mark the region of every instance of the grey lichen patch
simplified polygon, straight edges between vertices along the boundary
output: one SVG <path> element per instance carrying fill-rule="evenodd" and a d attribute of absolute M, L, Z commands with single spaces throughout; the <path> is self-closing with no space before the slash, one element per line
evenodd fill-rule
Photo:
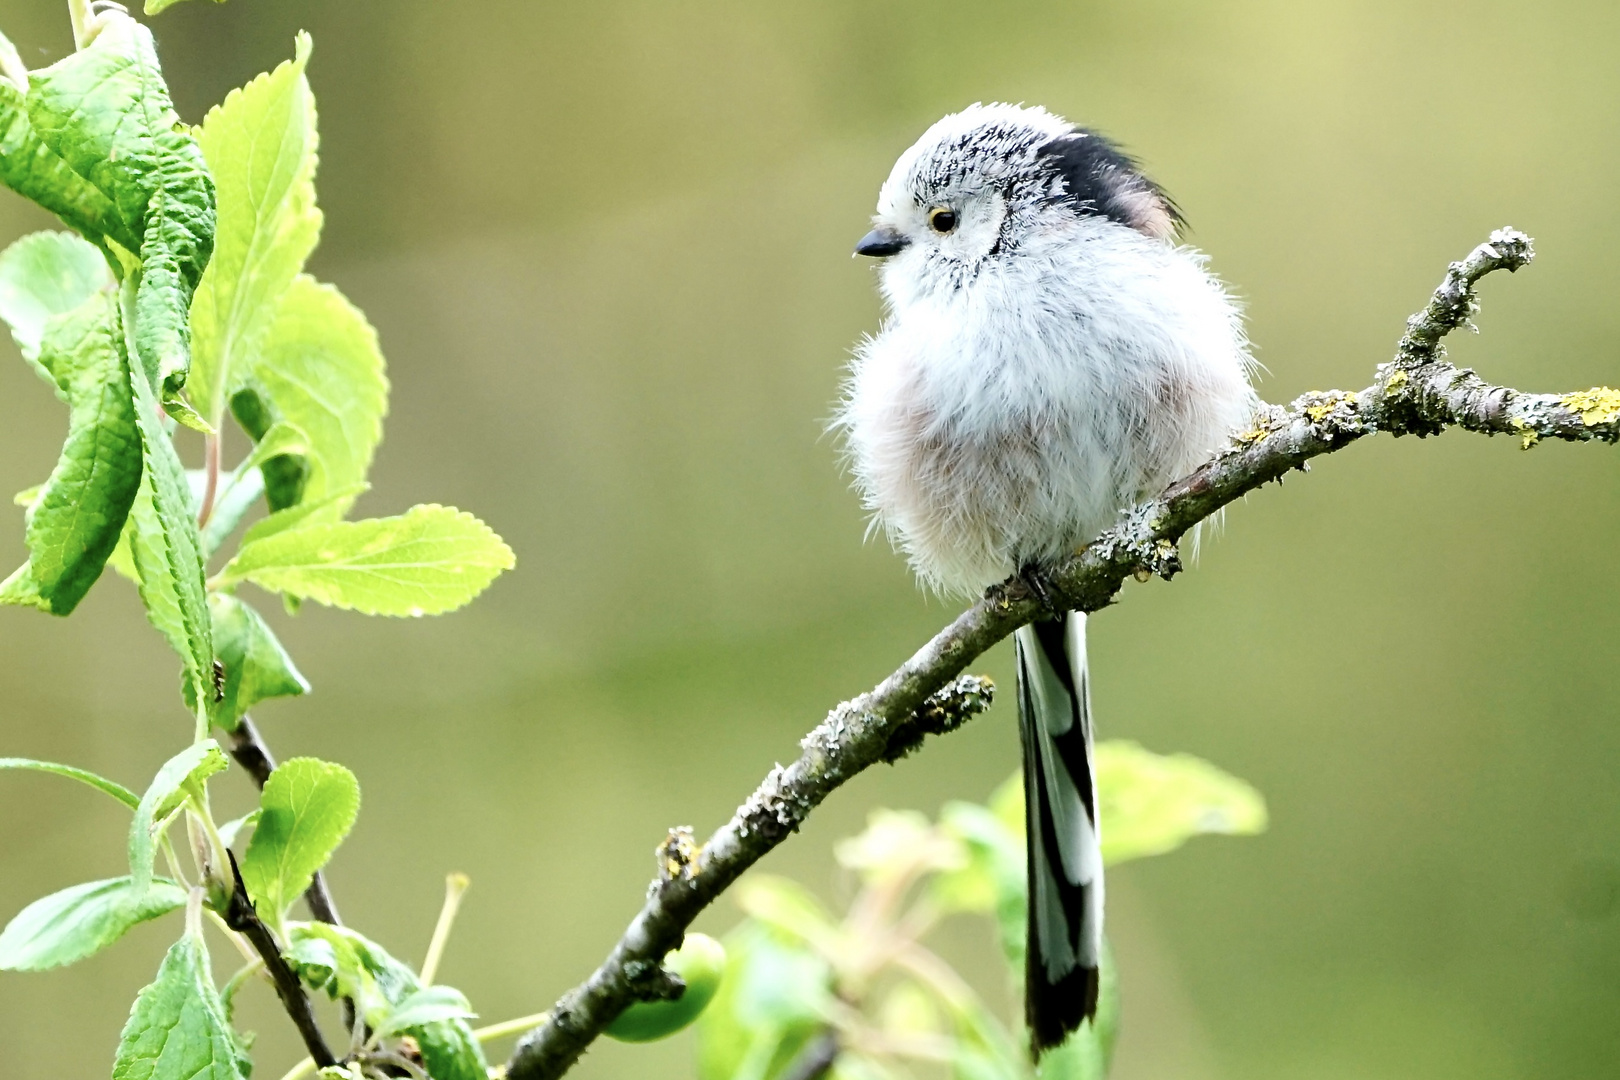
<path fill-rule="evenodd" d="M 984 676 L 965 674 L 956 678 L 929 697 L 917 711 L 911 721 L 900 726 L 890 739 L 881 756 L 883 762 L 892 763 L 913 752 L 921 746 L 927 736 L 949 734 L 989 708 L 994 696 L 995 686 L 992 680 Z"/>
<path fill-rule="evenodd" d="M 1295 406 L 1305 418 L 1322 429 L 1322 433 L 1330 438 L 1340 434 L 1360 435 L 1366 432 L 1367 425 L 1357 408 L 1358 397 L 1355 392 L 1331 390 L 1309 392 L 1296 399 Z"/>
<path fill-rule="evenodd" d="M 1226 453 L 1235 453 L 1244 451 L 1262 442 L 1268 437 L 1284 429 L 1289 421 L 1289 412 L 1285 407 L 1263 402 L 1251 419 L 1248 427 L 1232 434 Z"/>

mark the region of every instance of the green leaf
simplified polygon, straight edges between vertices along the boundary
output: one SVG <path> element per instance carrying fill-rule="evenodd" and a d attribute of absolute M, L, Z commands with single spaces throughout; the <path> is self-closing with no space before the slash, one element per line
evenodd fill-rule
<path fill-rule="evenodd" d="M 776 1077 L 826 1025 L 820 1010 L 827 1004 L 831 973 L 811 952 L 782 945 L 773 933 L 757 921 L 747 920 L 726 936 L 726 967 L 717 993 L 695 1024 L 698 1076 L 702 1080 L 764 1080 Z M 761 986 L 781 977 L 804 978 L 802 983 L 779 983 L 767 1009 L 753 1008 L 748 997 Z M 779 997 L 796 992 L 810 1000 L 780 1008 Z"/>
<path fill-rule="evenodd" d="M 369 484 L 359 483 L 330 493 L 320 499 L 306 500 L 295 506 L 274 512 L 250 527 L 244 535 L 243 546 L 302 526 L 307 523 L 320 523 L 342 514 L 344 508 L 369 488 Z"/>
<path fill-rule="evenodd" d="M 239 467 L 224 483 L 216 499 L 213 511 L 202 531 L 202 549 L 205 560 L 213 556 L 223 545 L 266 490 L 261 469 L 244 465 Z"/>
<path fill-rule="evenodd" d="M 182 660 L 188 657 L 190 649 L 172 575 L 168 568 L 167 551 L 157 513 L 150 474 L 144 473 L 119 543 L 108 563 L 119 573 L 135 582 L 149 621 L 165 638 Z M 188 661 L 184 667 L 189 680 L 194 664 Z"/>
<path fill-rule="evenodd" d="M 139 250 L 140 239 L 123 220 L 113 202 L 86 180 L 75 173 L 59 155 L 42 141 L 29 118 L 24 92 L 0 78 L 0 183 L 29 198 L 98 245 L 108 236 L 129 251 Z"/>
<path fill-rule="evenodd" d="M 129 519 L 134 528 L 129 545 L 140 579 L 141 595 L 151 621 L 180 653 L 194 700 L 200 701 L 212 683 L 213 645 L 200 540 L 185 471 L 160 419 L 156 384 L 134 371 L 130 380 L 135 392 L 136 416 L 142 439 L 144 472 L 142 490 L 138 493 Z M 133 307 L 128 280 L 121 291 L 121 308 L 126 340 Z"/>
<path fill-rule="evenodd" d="M 89 771 L 70 766 L 55 763 L 22 758 L 0 758 L 0 769 L 21 769 L 45 772 L 71 778 L 103 792 L 132 809 L 139 805 L 139 797 L 123 786 Z"/>
<path fill-rule="evenodd" d="M 318 500 L 364 481 L 382 432 L 388 387 L 376 334 L 363 315 L 334 288 L 301 274 L 287 289 L 258 348 L 251 356 L 236 357 L 228 386 L 233 414 L 255 440 L 277 422 L 293 422 L 309 437 L 307 472 L 294 459 L 282 458 L 265 466 L 271 511 L 280 510 L 304 500 Z M 341 519 L 348 506 L 334 507 L 329 520 Z"/>
<path fill-rule="evenodd" d="M 1118 740 L 1097 744 L 1095 765 L 1102 823 L 1102 849 L 1105 865 L 1172 851 L 1194 836 L 1202 834 L 1249 835 L 1265 830 L 1267 819 L 1264 799 L 1253 787 L 1198 758 L 1184 754 L 1164 756 L 1150 752 L 1133 742 Z"/>
<path fill-rule="evenodd" d="M 114 298 L 101 293 L 66 315 L 52 318 L 45 328 L 37 351 L 41 364 L 55 378 L 59 393 L 70 405 L 69 432 L 57 465 L 31 509 L 26 534 L 30 561 L 0 587 L 0 602 L 27 604 L 58 615 L 70 614 L 99 577 L 118 540 L 141 481 L 142 455 L 128 370 L 120 346 Z"/>
<path fill-rule="evenodd" d="M 278 304 L 318 241 L 322 218 L 315 204 L 314 176 L 317 162 L 316 106 L 305 73 L 311 50 L 310 35 L 302 33 L 296 38 L 294 59 L 234 90 L 205 117 L 198 139 L 217 187 L 218 219 L 213 256 L 192 304 L 193 366 L 188 386 L 199 408 L 216 426 L 223 416 L 234 369 L 254 354 L 276 316 Z"/>
<path fill-rule="evenodd" d="M 993 913 L 1003 955 L 1016 971 L 1022 968 L 1025 953 L 1027 872 L 1023 838 L 989 808 L 963 802 L 951 802 L 941 810 L 941 827 L 958 839 L 967 855 L 966 863 L 938 874 L 927 886 L 942 910 Z"/>
<path fill-rule="evenodd" d="M 129 841 L 129 856 L 133 886 L 137 891 L 144 890 L 152 880 L 157 830 L 165 819 L 181 805 L 189 795 L 200 793 L 202 783 L 209 777 L 228 768 L 228 761 L 216 742 L 208 739 L 191 745 L 161 766 L 149 787 L 140 800 L 131 823 Z"/>
<path fill-rule="evenodd" d="M 423 504 L 398 517 L 306 526 L 247 543 L 221 573 L 222 586 L 248 580 L 266 589 L 368 614 L 421 616 L 451 610 L 469 602 L 502 571 L 515 565 L 512 552 L 490 528 L 473 516 L 447 507 Z"/>
<path fill-rule="evenodd" d="M 130 877 L 80 884 L 28 904 L 0 933 L 0 970 L 35 971 L 67 965 L 86 958 L 115 942 L 133 926 L 186 905 L 187 891 L 168 879 L 155 878 L 146 889 L 137 891 Z"/>
<path fill-rule="evenodd" d="M 765 874 L 749 874 L 735 886 L 734 897 L 739 907 L 748 915 L 781 934 L 801 940 L 827 953 L 837 950 L 841 935 L 839 926 L 818 899 L 805 887 L 789 879 Z"/>
<path fill-rule="evenodd" d="M 261 815 L 241 865 L 242 877 L 262 917 L 273 926 L 279 926 L 288 907 L 309 887 L 314 873 L 323 867 L 353 825 L 360 803 L 359 785 L 351 772 L 342 766 L 310 758 L 289 759 L 274 770 L 261 795 Z"/>
<path fill-rule="evenodd" d="M 243 831 L 254 829 L 261 815 L 261 811 L 256 808 L 243 816 L 233 819 L 219 826 L 218 832 L 221 840 L 226 847 L 233 847 L 236 841 Z"/>
<path fill-rule="evenodd" d="M 372 1027 L 380 1026 L 395 1009 L 422 988 L 414 971 L 353 930 L 321 923 L 288 923 L 286 956 L 310 986 L 325 990 L 333 997 L 346 997 L 354 1001 L 361 1017 Z M 480 1045 L 464 1020 L 458 1018 L 426 1023 L 405 1031 L 418 1042 L 427 1071 L 436 1080 L 488 1080 L 488 1069 Z"/>
<path fill-rule="evenodd" d="M 416 1040 L 429 1074 L 436 1080 L 488 1080 L 489 1069 L 480 1044 L 465 1020 L 452 1019 L 420 1025 L 406 1032 Z"/>
<path fill-rule="evenodd" d="M 113 1080 L 245 1080 L 252 1067 L 232 1029 L 212 979 L 207 951 L 199 935 L 188 933 L 166 954 L 155 981 L 140 992 L 121 1036 L 112 1074 Z"/>
<path fill-rule="evenodd" d="M 211 722 L 221 728 L 234 731 L 241 716 L 260 701 L 277 696 L 297 696 L 308 692 L 309 686 L 262 617 L 243 601 L 227 594 L 213 594 L 208 598 L 213 622 L 217 660 L 224 668 L 222 692 L 217 701 L 211 693 L 206 702 Z M 196 707 L 189 697 L 189 688 L 183 688 L 188 696 L 188 707 Z"/>
<path fill-rule="evenodd" d="M 170 391 L 183 383 L 189 364 L 188 308 L 211 252 L 215 222 L 214 191 L 203 156 L 189 128 L 178 120 L 164 83 L 150 30 L 119 11 L 100 12 L 101 27 L 91 44 L 32 76 L 27 101 L 29 118 L 40 139 L 77 173 L 113 202 L 130 236 L 139 237 L 140 279 L 134 306 L 134 352 L 149 381 Z"/>
<path fill-rule="evenodd" d="M 376 1028 L 376 1035 L 384 1037 L 404 1032 L 412 1028 L 447 1020 L 473 1018 L 477 1015 L 461 992 L 449 986 L 435 985 L 414 992 L 401 1001 Z"/>
<path fill-rule="evenodd" d="M 37 364 L 41 340 L 50 317 L 70 313 L 113 283 L 106 262 L 96 248 L 71 232 L 41 232 L 22 237 L 0 253 L 0 317 L 9 325 L 20 352 L 54 385 L 50 372 Z"/>

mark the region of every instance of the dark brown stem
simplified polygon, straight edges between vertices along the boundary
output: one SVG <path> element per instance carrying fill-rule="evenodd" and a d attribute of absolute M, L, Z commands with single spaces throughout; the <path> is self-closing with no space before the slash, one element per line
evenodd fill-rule
<path fill-rule="evenodd" d="M 244 936 L 264 961 L 266 971 L 271 975 L 277 994 L 303 1040 L 310 1057 L 318 1068 L 326 1068 L 337 1063 L 318 1026 L 312 1004 L 297 975 L 286 962 L 272 931 L 259 917 L 249 897 L 238 868 L 234 854 L 227 851 L 233 874 L 234 887 L 231 899 L 223 916 L 227 925 Z"/>
<path fill-rule="evenodd" d="M 837 1061 L 841 1048 L 837 1033 L 829 1029 L 812 1039 L 780 1075 L 780 1080 L 820 1080 L 828 1074 Z"/>
<path fill-rule="evenodd" d="M 229 753 L 253 779 L 257 787 L 262 791 L 276 767 L 271 751 L 258 732 L 250 717 L 243 714 L 236 729 L 230 733 Z M 342 924 L 323 873 L 317 870 L 303 897 L 314 919 L 335 926 Z M 356 1020 L 356 1006 L 351 998 L 345 997 L 341 1000 L 345 1030 L 353 1030 Z"/>
<path fill-rule="evenodd" d="M 261 792 L 276 767 L 271 752 L 249 717 L 244 714 L 230 737 L 229 753 L 254 780 Z M 323 872 L 316 871 L 304 898 L 314 919 L 332 925 L 342 925 Z"/>

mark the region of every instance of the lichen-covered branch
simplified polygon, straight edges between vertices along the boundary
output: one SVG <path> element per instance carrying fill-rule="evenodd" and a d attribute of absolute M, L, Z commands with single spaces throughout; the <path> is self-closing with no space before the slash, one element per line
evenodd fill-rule
<path fill-rule="evenodd" d="M 1171 577 L 1180 570 L 1177 542 L 1195 526 L 1244 494 L 1375 432 L 1424 436 L 1452 427 L 1518 437 L 1527 448 L 1540 439 L 1620 441 L 1620 391 L 1602 388 L 1563 394 L 1531 394 L 1487 383 L 1472 372 L 1446 363 L 1441 341 L 1476 313 L 1476 282 L 1495 269 L 1517 270 L 1534 256 L 1528 236 L 1504 228 L 1450 269 L 1426 308 L 1410 319 L 1394 360 L 1379 367 L 1373 384 L 1357 392 L 1311 392 L 1285 407 L 1270 407 L 1220 455 L 1158 496 L 1123 513 L 1120 523 L 1059 566 L 1045 570 L 1038 588 L 1017 577 L 994 588 L 875 688 L 839 706 L 802 741 L 798 760 L 775 768 L 729 821 L 697 848 L 688 829 L 675 831 L 660 849 L 660 871 L 640 912 L 600 968 L 556 1004 L 545 1023 L 522 1039 L 507 1066 L 508 1080 L 551 1080 L 564 1074 L 598 1035 L 632 1001 L 649 993 L 647 974 L 675 947 L 694 918 L 742 873 L 795 829 L 830 792 L 863 770 L 916 748 L 926 733 L 950 731 L 989 703 L 989 683 L 960 673 L 980 654 L 1046 609 L 1039 593 L 1064 607 L 1092 612 L 1112 604 L 1127 578 Z"/>

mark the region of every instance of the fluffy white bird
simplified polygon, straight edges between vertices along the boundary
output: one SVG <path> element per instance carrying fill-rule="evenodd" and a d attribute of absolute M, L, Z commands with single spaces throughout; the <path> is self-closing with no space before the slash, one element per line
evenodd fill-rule
<path fill-rule="evenodd" d="M 1065 558 L 1114 523 L 1120 511 L 1188 473 L 1212 455 L 1259 405 L 1248 378 L 1253 367 L 1238 308 L 1196 250 L 1176 243 L 1181 216 L 1167 196 L 1110 142 L 1043 109 L 979 104 L 940 120 L 900 157 L 880 192 L 874 225 L 855 252 L 883 259 L 880 276 L 888 313 L 880 332 L 857 347 L 836 421 L 864 502 L 926 585 L 948 594 L 966 595 Z M 1096 1011 L 1103 920 L 1103 881 L 1095 791 L 1083 612 L 1026 625 L 1016 636 L 1028 838 L 1029 922 L 1026 1012 L 1034 1054 L 1056 1045 Z"/>

